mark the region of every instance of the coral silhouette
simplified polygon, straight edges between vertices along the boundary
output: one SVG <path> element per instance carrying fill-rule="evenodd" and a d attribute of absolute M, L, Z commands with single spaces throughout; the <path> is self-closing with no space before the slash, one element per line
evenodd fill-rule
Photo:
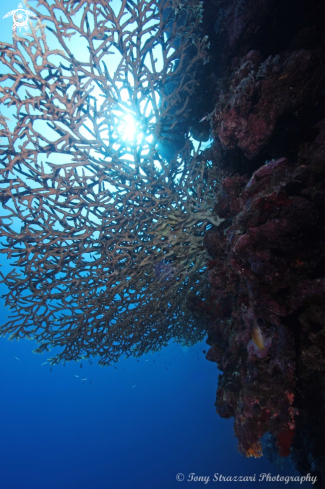
<path fill-rule="evenodd" d="M 200 244 L 207 228 L 216 222 L 208 198 L 209 188 L 202 176 L 205 166 L 193 149 L 188 137 L 189 99 L 195 92 L 197 71 L 206 59 L 207 39 L 199 35 L 203 9 L 200 2 L 191 0 L 184 5 L 175 1 L 142 0 L 135 2 L 123 0 L 119 12 L 107 1 L 50 3 L 41 0 L 36 12 L 40 20 L 23 38 L 14 33 L 13 44 L 0 44 L 2 71 L 0 92 L 2 106 L 13 111 L 16 123 L 1 118 L 0 198 L 2 203 L 1 230 L 3 250 L 16 268 L 2 278 L 8 289 L 5 299 L 13 313 L 0 332 L 14 338 L 33 337 L 40 343 L 37 353 L 58 346 L 62 349 L 51 362 L 98 355 L 103 366 L 117 361 L 121 354 L 136 355 L 161 348 L 171 338 L 190 344 L 203 337 L 204 324 L 194 318 L 186 307 L 187 298 L 195 283 L 204 293 L 206 252 Z M 52 49 L 54 35 L 59 48 Z"/>

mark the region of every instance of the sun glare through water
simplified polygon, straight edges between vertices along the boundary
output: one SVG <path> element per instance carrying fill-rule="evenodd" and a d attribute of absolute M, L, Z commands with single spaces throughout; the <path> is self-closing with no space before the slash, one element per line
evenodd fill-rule
<path fill-rule="evenodd" d="M 126 114 L 122 119 L 120 124 L 119 126 L 121 137 L 126 141 L 133 141 L 136 134 L 136 122 L 134 118 L 130 114 Z"/>

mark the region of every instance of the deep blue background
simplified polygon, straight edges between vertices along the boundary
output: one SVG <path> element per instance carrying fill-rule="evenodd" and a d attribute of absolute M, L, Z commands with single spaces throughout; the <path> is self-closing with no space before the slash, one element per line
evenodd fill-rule
<path fill-rule="evenodd" d="M 214 472 L 230 475 L 252 475 L 270 471 L 274 476 L 279 472 L 265 459 L 243 459 L 237 451 L 237 442 L 233 434 L 232 420 L 223 420 L 216 415 L 214 405 L 218 374 L 215 364 L 206 361 L 202 352 L 206 347 L 204 343 L 189 349 L 173 344 L 158 354 L 144 356 L 138 363 L 136 359 L 121 360 L 115 367 L 101 368 L 95 363 L 73 363 L 57 366 L 41 365 L 49 355 L 33 355 L 32 350 L 37 346 L 30 341 L 10 342 L 0 337 L 0 489 L 133 489 L 162 489 L 203 486 L 203 482 L 176 482 L 176 473 L 183 472 L 187 479 L 188 473 L 213 477 Z M 1 19 L 8 11 L 17 8 L 18 4 L 0 0 L 1 41 L 11 40 L 12 19 Z M 269 483 L 242 483 L 239 487 L 270 487 Z M 0 323 L 4 323 L 9 312 L 0 305 Z M 287 462 L 288 468 L 282 474 L 297 474 Z M 227 488 L 238 487 L 237 483 L 223 483 Z M 5 256 L 1 254 L 0 259 L 7 269 Z M 298 483 L 289 483 L 288 487 L 298 487 Z M 271 483 L 273 488 L 283 484 Z M 208 487 L 215 486 L 211 479 Z M 80 378 L 87 378 L 84 384 Z"/>
<path fill-rule="evenodd" d="M 270 471 L 274 476 L 279 472 L 265 459 L 243 459 L 237 451 L 237 442 L 233 434 L 232 420 L 223 420 L 215 414 L 214 403 L 218 372 L 215 365 L 205 360 L 202 350 L 205 344 L 186 349 L 174 344 L 156 354 L 143 356 L 138 363 L 135 359 L 122 360 L 114 367 L 102 368 L 95 364 L 70 363 L 58 366 L 40 365 L 47 360 L 45 355 L 33 355 L 31 351 L 35 345 L 27 340 L 10 342 L 0 339 L 0 485 L 1 489 L 99 489 L 103 488 L 126 489 L 134 488 L 149 489 L 162 489 L 204 484 L 200 482 L 176 482 L 176 473 L 207 475 L 212 479 L 215 472 L 231 475 L 251 475 Z M 258 483 L 258 487 L 269 487 L 270 483 Z M 227 483 L 227 487 L 234 487 L 236 483 Z M 256 484 L 243 483 L 246 488 Z M 1 320 L 6 312 L 1 308 Z M 84 384 L 79 378 L 88 378 Z M 282 473 L 293 474 L 291 469 Z M 211 481 L 207 487 L 216 485 Z M 296 483 L 289 483 L 292 488 Z"/>

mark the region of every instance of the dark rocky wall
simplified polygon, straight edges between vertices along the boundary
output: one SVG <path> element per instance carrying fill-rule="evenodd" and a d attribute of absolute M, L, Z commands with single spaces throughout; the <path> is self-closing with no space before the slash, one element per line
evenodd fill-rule
<path fill-rule="evenodd" d="M 207 112 L 214 141 L 212 148 L 206 151 L 207 158 L 212 161 L 216 190 L 216 213 L 225 220 L 220 227 L 205 236 L 204 243 L 211 258 L 209 265 L 210 299 L 191 305 L 198 312 L 206 315 L 209 327 L 207 360 L 216 362 L 221 373 L 215 406 L 221 417 L 234 417 L 234 427 L 241 453 L 260 456 L 260 439 L 266 432 L 271 433 L 280 457 L 291 456 L 302 474 L 310 472 L 318 477 L 319 488 L 325 485 L 325 306 L 325 2 L 300 0 L 205 0 L 205 29 L 209 34 L 211 45 L 210 63 L 202 77 L 201 94 L 196 103 L 201 109 L 201 117 Z M 261 350 L 253 342 L 251 332 L 258 327 L 264 339 L 265 348 Z"/>

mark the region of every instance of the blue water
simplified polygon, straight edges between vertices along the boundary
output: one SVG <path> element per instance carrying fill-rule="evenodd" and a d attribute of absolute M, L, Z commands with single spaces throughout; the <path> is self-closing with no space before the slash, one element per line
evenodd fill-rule
<path fill-rule="evenodd" d="M 35 345 L 27 340 L 10 342 L 0 339 L 0 463 L 0 489 L 99 489 L 103 488 L 126 489 L 134 488 L 149 489 L 162 489 L 205 484 L 201 482 L 176 482 L 176 473 L 211 476 L 208 486 L 214 485 L 212 479 L 215 472 L 231 475 L 252 475 L 270 471 L 274 476 L 279 472 L 265 459 L 243 459 L 237 451 L 231 420 L 223 420 L 215 414 L 214 403 L 218 372 L 215 365 L 205 360 L 202 352 L 203 344 L 188 349 L 172 344 L 159 353 L 143 356 L 138 363 L 136 359 L 121 360 L 115 367 L 102 368 L 95 364 L 73 362 L 57 366 L 41 365 L 47 357 L 30 353 Z M 289 469 L 280 473 L 289 474 L 296 473 Z M 270 484 L 260 482 L 259 488 Z M 7 313 L 1 308 L 1 318 Z M 237 483 L 228 483 L 228 488 Z M 253 483 L 242 483 L 248 487 Z M 87 378 L 84 384 L 80 378 Z"/>

